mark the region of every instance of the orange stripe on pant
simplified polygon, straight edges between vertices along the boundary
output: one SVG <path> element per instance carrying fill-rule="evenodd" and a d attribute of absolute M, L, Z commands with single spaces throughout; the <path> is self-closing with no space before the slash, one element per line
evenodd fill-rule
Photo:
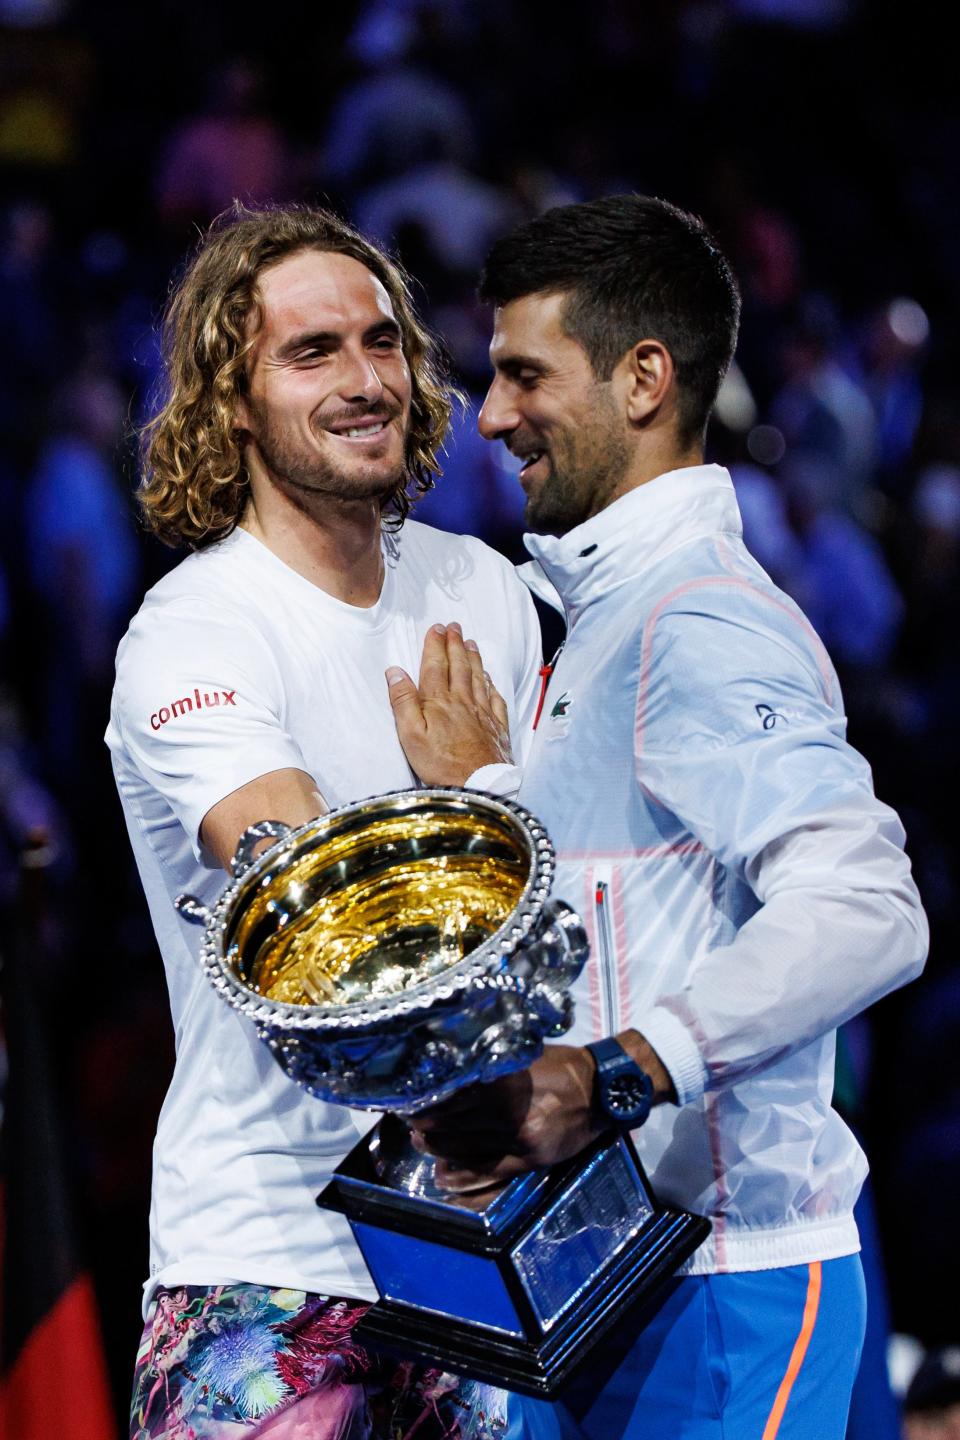
<path fill-rule="evenodd" d="M 795 1381 L 803 1363 L 814 1328 L 818 1311 L 822 1280 L 822 1262 L 814 1262 L 809 1265 L 809 1279 L 801 1327 L 793 1348 L 786 1371 L 781 1382 L 762 1435 L 762 1440 L 775 1440 Z"/>

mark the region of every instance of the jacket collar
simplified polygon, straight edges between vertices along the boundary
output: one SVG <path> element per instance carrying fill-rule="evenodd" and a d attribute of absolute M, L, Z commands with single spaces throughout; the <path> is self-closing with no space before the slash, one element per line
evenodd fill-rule
<path fill-rule="evenodd" d="M 640 575 L 670 551 L 699 537 L 723 532 L 739 537 L 743 528 L 729 472 L 717 465 L 702 465 L 669 471 L 634 489 L 563 536 L 524 534 L 524 544 L 534 560 L 519 567 L 520 576 L 534 593 L 566 614 L 569 625 L 586 605 L 627 580 Z"/>

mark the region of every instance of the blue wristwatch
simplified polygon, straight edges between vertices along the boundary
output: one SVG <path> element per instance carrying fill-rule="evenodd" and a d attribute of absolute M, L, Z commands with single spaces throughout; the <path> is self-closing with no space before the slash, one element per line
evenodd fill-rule
<path fill-rule="evenodd" d="M 595 1109 L 616 1127 L 634 1129 L 646 1122 L 652 1106 L 653 1094 L 653 1083 L 650 1077 L 614 1038 L 607 1038 L 585 1046 L 593 1053 L 597 1068 L 593 1097 Z"/>

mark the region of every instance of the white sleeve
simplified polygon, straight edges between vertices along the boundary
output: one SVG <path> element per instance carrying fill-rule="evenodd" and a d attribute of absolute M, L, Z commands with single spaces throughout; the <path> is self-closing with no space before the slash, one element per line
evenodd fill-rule
<path fill-rule="evenodd" d="M 844 740 L 845 722 L 825 692 L 814 656 L 738 616 L 736 623 L 703 612 L 663 617 L 648 669 L 649 684 L 639 703 L 635 761 L 638 782 L 723 864 L 750 885 L 760 905 L 730 942 L 708 951 L 693 962 L 680 991 L 660 997 L 637 1024 L 670 1072 L 682 1104 L 709 1087 L 728 1085 L 810 1043 L 920 972 L 927 950 L 927 925 L 903 847 L 904 833 L 896 814 L 874 797 L 869 766 Z"/>
<path fill-rule="evenodd" d="M 502 763 L 495 763 L 483 766 L 470 774 L 464 782 L 464 788 L 486 791 L 506 799 L 515 799 L 520 789 L 523 773 L 521 767 Z"/>
<path fill-rule="evenodd" d="M 199 831 L 202 820 L 215 804 L 245 784 L 277 769 L 306 769 L 300 750 L 283 725 L 284 699 L 279 673 L 266 641 L 227 609 L 213 608 L 209 602 L 177 601 L 162 608 L 141 610 L 118 654 L 114 709 L 120 743 L 133 766 L 167 801 L 200 858 Z"/>

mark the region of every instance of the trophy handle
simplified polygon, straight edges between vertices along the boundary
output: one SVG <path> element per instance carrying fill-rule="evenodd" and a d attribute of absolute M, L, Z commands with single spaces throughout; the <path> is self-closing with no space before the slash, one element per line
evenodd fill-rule
<path fill-rule="evenodd" d="M 195 897 L 188 894 L 181 894 L 174 899 L 174 906 L 178 913 L 189 923 L 197 925 L 205 925 L 210 917 L 210 910 Z"/>
<path fill-rule="evenodd" d="M 282 822 L 273 820 L 263 820 L 248 827 L 239 838 L 231 866 L 232 875 L 236 878 L 245 873 L 253 863 L 255 857 L 253 851 L 256 845 L 265 838 L 282 838 L 291 832 L 291 827 Z M 211 916 L 211 910 L 194 896 L 185 893 L 175 897 L 174 906 L 178 913 L 189 923 L 197 925 L 206 925 Z"/>
<path fill-rule="evenodd" d="M 563 984 L 569 984 L 578 976 L 589 954 L 589 944 L 583 921 L 570 905 L 560 899 L 550 899 L 544 907 L 544 924 L 538 935 L 539 944 L 543 947 L 542 959 L 551 972 L 562 971 L 564 977 Z"/>
<path fill-rule="evenodd" d="M 239 838 L 231 865 L 232 875 L 236 878 L 245 873 L 255 860 L 254 849 L 259 842 L 267 837 L 280 839 L 291 833 L 292 827 L 276 820 L 262 820 L 247 828 Z"/>
<path fill-rule="evenodd" d="M 589 943 L 581 917 L 563 900 L 554 899 L 545 904 L 542 925 L 533 943 L 539 962 L 539 967 L 529 991 L 529 1003 L 540 1019 L 545 1037 L 554 1039 L 567 1031 L 573 1020 L 573 1003 L 568 990 L 580 973 L 589 953 Z"/>

